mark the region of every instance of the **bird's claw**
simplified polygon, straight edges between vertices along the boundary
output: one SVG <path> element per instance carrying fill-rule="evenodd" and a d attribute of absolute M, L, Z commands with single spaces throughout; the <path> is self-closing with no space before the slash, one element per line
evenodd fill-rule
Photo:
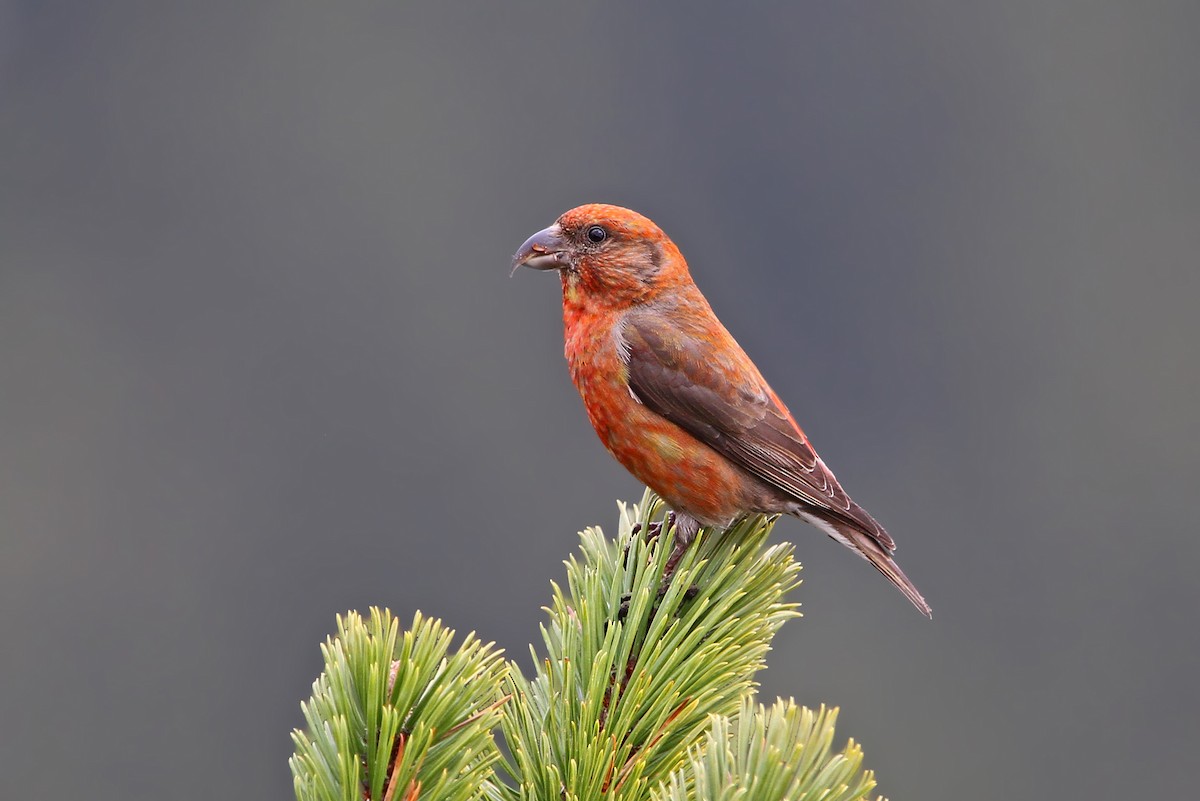
<path fill-rule="evenodd" d="M 663 530 L 663 521 L 652 521 L 645 528 L 646 532 L 644 538 L 648 542 L 653 542 L 660 536 Z M 633 525 L 630 532 L 631 536 L 636 536 L 643 531 L 643 524 L 639 522 Z M 668 512 L 667 516 L 666 525 L 669 528 L 674 527 L 675 523 L 675 516 L 674 512 Z"/>

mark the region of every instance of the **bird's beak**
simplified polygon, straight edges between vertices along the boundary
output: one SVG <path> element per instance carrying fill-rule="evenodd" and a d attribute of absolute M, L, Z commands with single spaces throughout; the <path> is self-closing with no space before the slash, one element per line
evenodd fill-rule
<path fill-rule="evenodd" d="M 514 256 L 512 264 L 514 273 L 518 266 L 524 266 L 539 270 L 563 269 L 571 264 L 560 226 L 556 223 L 536 233 L 525 241 Z"/>

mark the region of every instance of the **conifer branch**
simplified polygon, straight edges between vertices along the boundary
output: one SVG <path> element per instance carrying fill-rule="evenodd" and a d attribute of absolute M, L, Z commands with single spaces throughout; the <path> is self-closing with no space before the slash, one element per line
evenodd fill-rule
<path fill-rule="evenodd" d="M 547 654 L 535 657 L 536 675 L 528 681 L 514 668 L 506 680 L 514 701 L 503 710 L 503 732 L 513 760 L 506 767 L 516 783 L 511 799 L 561 799 L 640 798 L 677 768 L 707 728 L 710 714 L 733 714 L 752 687 L 774 632 L 796 612 L 783 596 L 798 583 L 789 545 L 762 548 L 771 524 L 761 517 L 744 521 L 724 536 L 705 531 L 684 556 L 665 592 L 660 586 L 672 532 L 665 530 L 662 505 L 650 495 L 633 511 L 623 508 L 618 539 L 607 541 L 598 528 L 583 533 L 583 558 L 568 560 L 568 593 L 555 585 L 549 622 L 541 628 Z M 665 532 L 652 542 L 633 530 L 649 530 L 657 522 Z M 700 589 L 694 598 L 687 591 L 692 585 Z"/>
<path fill-rule="evenodd" d="M 448 651 L 455 632 L 417 612 L 410 628 L 401 634 L 398 621 L 387 610 L 372 609 L 366 622 L 355 611 L 338 618 L 338 633 L 321 647 L 326 669 L 313 685 L 313 698 L 301 705 L 308 727 L 292 733 L 297 752 L 290 761 L 296 796 L 300 801 L 398 801 L 420 797 L 465 801 L 481 797 L 499 753 L 492 735 L 503 704 L 499 686 L 507 668 L 496 649 L 469 634 L 453 655 Z"/>
<path fill-rule="evenodd" d="M 837 710 L 823 707 L 817 712 L 796 705 L 791 699 L 779 701 L 767 708 L 747 697 L 736 717 L 713 715 L 710 730 L 702 743 L 690 750 L 685 764 L 651 794 L 651 801 L 781 801 L 864 801 L 876 784 L 872 771 L 862 771 L 862 749 L 851 739 L 840 753 L 834 753 L 832 748 Z"/>
<path fill-rule="evenodd" d="M 293 733 L 296 751 L 290 762 L 300 801 L 474 801 L 780 801 L 798 799 L 864 801 L 876 782 L 862 767 L 862 751 L 852 740 L 839 754 L 832 751 L 836 710 L 814 712 L 783 700 L 766 709 L 754 703 L 755 676 L 779 627 L 799 612 L 784 598 L 800 583 L 790 544 L 765 545 L 774 519 L 750 517 L 726 532 L 703 529 L 666 585 L 661 582 L 673 535 L 661 502 L 648 492 L 638 506 L 622 507 L 617 538 L 608 541 L 598 527 L 583 531 L 581 555 L 568 559 L 566 588 L 553 584 L 547 622 L 541 627 L 544 654 L 533 650 L 534 668 L 531 678 L 471 635 L 451 654 L 452 631 L 418 613 L 405 633 L 391 613 L 372 608 L 369 621 L 352 612 L 338 619 L 338 633 L 322 646 L 325 668 L 302 707 L 308 726 Z M 493 737 L 499 728 L 509 754 L 502 757 Z"/>

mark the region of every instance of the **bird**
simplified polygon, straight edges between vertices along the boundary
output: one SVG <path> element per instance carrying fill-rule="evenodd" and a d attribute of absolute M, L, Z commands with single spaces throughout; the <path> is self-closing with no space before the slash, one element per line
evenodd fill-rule
<path fill-rule="evenodd" d="M 520 267 L 557 272 L 561 281 L 565 355 L 573 382 L 582 399 L 589 419 L 604 446 L 632 475 L 663 499 L 674 513 L 675 541 L 666 576 L 702 526 L 725 529 L 749 514 L 791 515 L 806 521 L 870 562 L 924 615 L 932 617 L 930 605 L 893 559 L 895 542 L 885 529 L 847 494 L 787 408 L 719 319 L 694 281 L 679 247 L 654 223 L 640 213 L 615 205 L 592 203 L 565 211 L 553 224 L 527 238 L 512 259 L 512 273 Z"/>

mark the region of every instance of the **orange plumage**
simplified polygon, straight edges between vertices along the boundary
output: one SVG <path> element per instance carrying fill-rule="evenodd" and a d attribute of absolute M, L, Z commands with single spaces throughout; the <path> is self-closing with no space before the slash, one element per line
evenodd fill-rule
<path fill-rule="evenodd" d="M 530 237 L 514 257 L 514 264 L 559 272 L 562 284 L 566 358 L 591 422 L 606 449 L 638 479 L 660 495 L 676 513 L 677 547 L 685 548 L 700 525 L 725 527 L 748 513 L 788 513 L 804 518 L 869 561 L 927 616 L 931 608 L 891 557 L 895 544 L 885 530 L 846 494 L 788 411 L 716 316 L 691 278 L 685 259 L 672 241 L 650 219 L 620 206 L 590 204 L 567 211 L 551 226 Z"/>

